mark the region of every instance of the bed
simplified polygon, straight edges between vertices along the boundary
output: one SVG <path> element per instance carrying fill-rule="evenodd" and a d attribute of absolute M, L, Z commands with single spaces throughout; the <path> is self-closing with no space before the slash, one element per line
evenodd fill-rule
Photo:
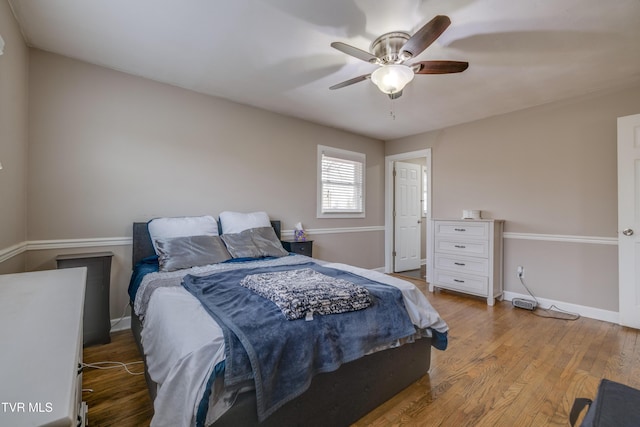
<path fill-rule="evenodd" d="M 407 282 L 376 272 L 342 264 L 326 263 L 300 255 L 289 254 L 278 257 L 237 257 L 212 265 L 198 266 L 163 272 L 158 270 L 157 249 L 149 231 L 150 223 L 133 223 L 133 260 L 134 269 L 129 291 L 132 309 L 132 331 L 145 362 L 145 376 L 154 407 L 152 426 L 181 425 L 248 426 L 252 425 L 277 426 L 339 426 L 351 424 L 426 374 L 430 368 L 431 347 L 446 349 L 447 326 L 416 287 Z M 320 371 L 314 375 L 305 391 L 276 405 L 274 409 L 264 412 L 264 393 L 258 380 L 261 376 L 229 386 L 225 383 L 232 359 L 228 353 L 233 344 L 228 340 L 229 330 L 219 331 L 221 320 L 208 311 L 195 296 L 191 285 L 208 280 L 218 286 L 217 278 L 226 275 L 244 275 L 248 272 L 261 272 L 254 277 L 269 275 L 273 269 L 287 275 L 293 271 L 306 270 L 309 265 L 317 272 L 361 279 L 371 293 L 372 283 L 379 283 L 398 292 L 406 305 L 415 334 L 396 340 L 387 346 L 374 346 L 363 356 Z M 321 316 L 310 311 L 312 319 L 284 320 L 285 324 L 306 327 L 321 319 L 356 317 L 371 311 L 370 307 L 351 312 Z M 269 230 L 276 238 L 280 239 L 280 222 L 268 220 Z M 223 234 L 222 214 L 212 234 L 234 236 L 229 230 Z M 229 250 L 237 242 L 225 242 Z M 227 291 L 234 292 L 240 287 L 234 286 Z M 246 294 L 255 297 L 252 291 L 243 290 Z M 407 295 L 419 305 L 407 301 Z M 146 308 L 140 308 L 146 298 Z"/>

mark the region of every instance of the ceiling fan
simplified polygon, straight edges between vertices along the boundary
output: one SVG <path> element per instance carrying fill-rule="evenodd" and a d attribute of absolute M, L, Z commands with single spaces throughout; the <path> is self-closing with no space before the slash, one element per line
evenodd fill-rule
<path fill-rule="evenodd" d="M 435 41 L 447 28 L 451 22 L 447 16 L 438 15 L 422 27 L 412 36 L 405 32 L 392 32 L 384 34 L 373 41 L 368 52 L 341 42 L 330 43 L 332 47 L 346 54 L 381 67 L 371 73 L 353 78 L 332 86 L 328 89 L 335 90 L 369 79 L 384 93 L 392 99 L 396 99 L 400 97 L 404 88 L 413 78 L 415 74 L 439 74 L 458 73 L 468 69 L 468 62 L 444 60 L 423 61 L 405 65 L 405 62 L 417 56 Z"/>

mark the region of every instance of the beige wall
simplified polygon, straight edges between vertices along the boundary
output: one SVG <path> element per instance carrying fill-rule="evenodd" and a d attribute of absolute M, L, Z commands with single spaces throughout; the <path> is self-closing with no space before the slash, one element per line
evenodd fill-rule
<path fill-rule="evenodd" d="M 26 265 L 26 255 L 24 252 L 17 255 L 8 257 L 2 262 L 0 262 L 0 274 L 4 274 L 19 273 L 25 271 Z"/>
<path fill-rule="evenodd" d="M 78 254 L 94 252 L 104 252 L 108 251 L 113 253 L 111 269 L 110 306 L 111 319 L 119 319 L 122 315 L 129 302 L 127 291 L 128 284 L 131 276 L 131 245 L 125 246 L 94 247 L 63 249 L 39 250 L 31 250 L 27 252 L 26 270 L 31 271 L 53 269 L 57 267 L 55 259 L 57 255 L 64 254 Z M 129 312 L 127 309 L 126 313 L 128 316 Z"/>
<path fill-rule="evenodd" d="M 30 133 L 28 203 L 28 237 L 29 241 L 131 236 L 131 223 L 162 216 L 211 214 L 216 216 L 223 210 L 266 210 L 273 219 L 283 220 L 283 229 L 291 229 L 299 220 L 309 229 L 373 226 L 384 225 L 384 143 L 379 141 L 189 91 L 37 50 L 32 50 L 30 73 Z M 366 219 L 316 219 L 316 157 L 318 143 L 365 153 L 367 166 Z M 311 236 L 315 240 L 314 255 L 370 268 L 383 266 L 383 231 Z M 128 281 L 130 250 L 118 249 L 113 266 L 123 274 L 116 274 L 112 283 L 112 316 L 119 316 Z M 52 268 L 54 256 L 65 250 L 28 251 L 28 269 Z M 91 250 L 114 250 L 107 247 Z"/>
<path fill-rule="evenodd" d="M 432 147 L 433 218 L 459 218 L 463 209 L 482 209 L 484 217 L 506 219 L 506 233 L 590 236 L 617 238 L 616 118 L 640 112 L 640 85 L 615 91 L 595 94 L 503 115 L 406 138 L 387 142 L 385 148 L 386 156 Z M 526 282 L 538 296 L 617 312 L 618 302 L 617 275 L 617 246 L 609 245 L 507 239 L 505 245 L 505 289 L 515 292 L 526 293 L 515 276 L 516 265 L 524 265 Z"/>
<path fill-rule="evenodd" d="M 463 208 L 481 209 L 487 217 L 506 219 L 506 233 L 616 237 L 616 117 L 640 112 L 640 86 L 596 94 L 392 141 L 382 142 L 139 78 L 37 50 L 27 50 L 9 11 L 0 10 L 0 32 L 8 45 L 0 61 L 0 160 L 5 168 L 0 173 L 0 250 L 27 241 L 131 236 L 131 222 L 167 215 L 217 214 L 222 210 L 266 210 L 289 230 L 299 220 L 312 229 L 383 225 L 384 221 L 384 156 L 432 147 L 433 217 L 459 217 Z M 617 246 L 525 240 L 511 237 L 505 241 L 505 289 L 525 293 L 515 276 L 515 265 L 525 265 L 527 283 L 538 296 L 617 312 Z M 367 219 L 328 220 L 315 218 L 316 144 L 323 144 L 367 153 Z M 112 287 L 112 318 L 120 315 L 130 268 L 130 246 L 33 250 L 0 263 L 0 273 L 55 267 L 54 257 L 61 253 L 111 250 L 115 253 Z M 372 268 L 383 266 L 383 232 L 314 235 L 316 256 Z"/>
<path fill-rule="evenodd" d="M 28 74 L 29 62 L 28 49 L 23 40 L 16 22 L 6 1 L 0 1 L 0 34 L 5 42 L 4 54 L 0 58 L 0 162 L 4 168 L 0 172 L 0 251 L 23 243 L 26 235 L 26 189 L 28 126 Z M 0 264 L 0 273 L 18 272 L 24 270 L 24 256 L 19 256 L 9 262 Z"/>

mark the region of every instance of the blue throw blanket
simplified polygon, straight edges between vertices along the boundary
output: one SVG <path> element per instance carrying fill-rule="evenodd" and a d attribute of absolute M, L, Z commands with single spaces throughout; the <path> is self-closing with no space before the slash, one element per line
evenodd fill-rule
<path fill-rule="evenodd" d="M 225 387 L 238 385 L 252 378 L 255 383 L 259 421 L 262 421 L 284 404 L 303 393 L 310 385 L 312 377 L 317 373 L 334 371 L 342 364 L 358 359 L 377 347 L 391 344 L 398 339 L 410 336 L 416 332 L 406 312 L 401 292 L 392 286 L 374 282 L 351 273 L 307 263 L 302 265 L 234 270 L 217 273 L 205 277 L 185 276 L 183 286 L 198 299 L 222 328 L 226 346 Z M 311 268 L 321 273 L 365 286 L 370 292 L 372 303 L 370 307 L 359 311 L 327 315 L 315 315 L 311 321 L 299 320 L 289 321 L 275 304 L 238 284 L 246 275 L 295 269 Z"/>

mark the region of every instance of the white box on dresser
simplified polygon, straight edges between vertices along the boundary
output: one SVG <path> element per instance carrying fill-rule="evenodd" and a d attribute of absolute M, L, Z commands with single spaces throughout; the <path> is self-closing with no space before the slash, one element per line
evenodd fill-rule
<path fill-rule="evenodd" d="M 86 273 L 86 267 L 78 268 L 0 275 L 0 340 L 2 347 L 0 354 L 0 426 L 85 426 L 87 406 L 82 401 L 82 328 Z"/>
<path fill-rule="evenodd" d="M 504 220 L 484 219 L 465 220 L 443 219 L 431 219 L 430 224 L 430 231 L 433 238 L 433 246 L 428 264 L 431 270 L 429 277 L 429 289 L 432 293 L 435 288 L 443 288 L 487 298 L 487 303 L 493 306 L 496 298 L 501 299 L 503 294 L 503 238 Z"/>

